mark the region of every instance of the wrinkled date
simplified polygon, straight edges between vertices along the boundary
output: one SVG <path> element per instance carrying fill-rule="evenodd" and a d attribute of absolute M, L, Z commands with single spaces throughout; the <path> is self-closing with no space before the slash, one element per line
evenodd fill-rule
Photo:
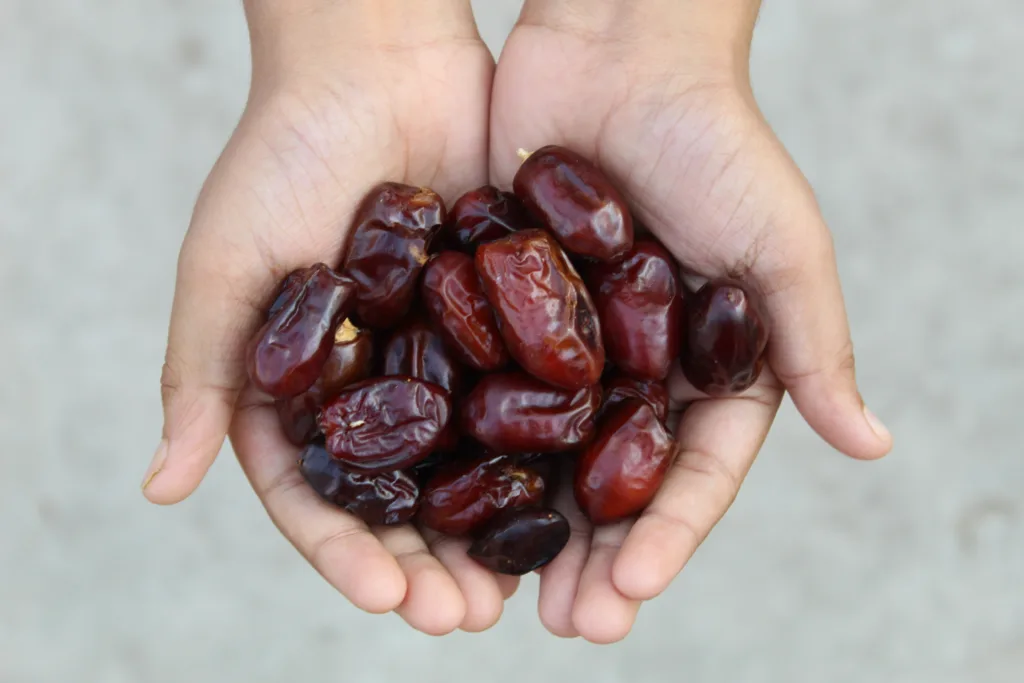
<path fill-rule="evenodd" d="M 560 146 L 546 146 L 531 154 L 521 165 L 514 178 L 513 184 L 516 195 L 521 198 L 527 209 L 551 231 L 566 249 L 573 253 L 601 261 L 613 261 L 624 255 L 632 246 L 634 237 L 632 219 L 624 198 L 597 167 L 576 153 Z"/>
<path fill-rule="evenodd" d="M 570 450 L 586 444 L 593 436 L 595 429 L 594 417 L 601 401 L 600 386 L 590 386 L 575 391 L 556 388 L 522 373 L 507 373 L 486 375 L 463 402 L 461 409 L 461 424 L 464 433 L 498 453 L 546 453 Z"/>
<path fill-rule="evenodd" d="M 286 398 L 295 396 L 310 388 L 320 375 L 330 353 L 336 327 L 347 314 L 352 302 L 354 285 L 347 277 L 339 275 L 324 264 L 317 264 L 286 280 L 285 285 L 276 303 L 275 312 L 251 341 L 247 349 L 246 359 L 249 378 L 257 388 L 276 398 Z"/>
<path fill-rule="evenodd" d="M 639 399 L 645 401 L 653 408 L 658 418 L 663 424 L 667 416 L 669 407 L 669 393 L 663 381 L 638 380 L 617 372 L 604 382 L 604 399 L 599 416 L 599 419 L 610 412 L 621 403 L 633 399 Z"/>
<path fill-rule="evenodd" d="M 371 525 L 388 525 L 401 524 L 410 520 L 419 507 L 419 488 L 411 477 L 400 471 L 372 474 L 357 473 L 346 471 L 322 446 L 313 444 L 306 447 L 300 455 L 299 465 L 300 471 L 313 490 L 325 500 L 343 508 Z"/>
<path fill-rule="evenodd" d="M 356 283 L 356 313 L 363 324 L 372 328 L 388 328 L 398 323 L 408 310 L 414 298 L 417 280 L 426 261 L 431 241 L 447 216 L 442 199 L 432 190 L 394 183 L 383 183 L 370 192 L 357 210 L 348 253 L 344 266 L 346 272 Z"/>
<path fill-rule="evenodd" d="M 583 283 L 559 246 L 548 234 L 539 230 L 527 230 L 480 246 L 476 255 L 476 266 L 485 295 L 494 307 L 500 330 L 510 354 L 526 371 L 550 384 L 567 389 L 577 389 L 598 383 L 604 366 L 605 353 L 599 320 L 593 303 Z"/>
<path fill-rule="evenodd" d="M 606 416 L 593 443 L 585 449 L 579 458 L 574 479 L 574 494 L 579 507 L 595 525 L 608 524 L 637 513 L 649 504 L 660 487 L 674 455 L 674 443 L 649 404 L 643 401 L 633 400 L 622 404 Z"/>
<path fill-rule="evenodd" d="M 638 241 L 620 262 L 609 264 L 596 264 L 587 271 L 587 281 L 601 321 L 604 343 L 608 359 L 625 372 L 640 379 L 664 380 L 679 354 L 683 306 L 682 291 L 677 264 L 667 250 L 652 240 Z"/>
<path fill-rule="evenodd" d="M 503 192 L 492 186 L 484 186 L 466 193 L 458 199 L 451 209 L 448 222 L 444 229 L 445 243 L 452 248 L 472 252 L 478 244 L 504 237 L 511 233 L 528 227 L 530 222 L 527 212 L 519 200 L 511 193 Z"/>
<path fill-rule="evenodd" d="M 541 500 L 544 492 L 544 482 L 538 474 L 527 468 L 515 464 L 508 456 L 500 455 L 494 457 L 452 463 L 435 474 L 424 488 L 419 520 L 427 527 L 448 535 L 462 535 L 476 530 L 502 510 L 536 504 Z"/>
<path fill-rule="evenodd" d="M 317 422 L 325 436 L 328 451 L 350 470 L 371 473 L 406 468 L 424 459 L 434 450 L 450 419 L 451 405 L 447 392 L 440 386 L 408 377 L 385 377 L 364 381 L 350 386 L 324 407 Z"/>
<path fill-rule="evenodd" d="M 446 251 L 439 254 L 428 263 L 423 273 L 422 296 L 434 327 L 439 330 L 448 346 L 460 361 L 478 370 L 487 371 L 498 369 L 509 361 L 509 356 L 499 331 L 490 305 L 482 290 L 471 257 L 459 252 Z"/>
<path fill-rule="evenodd" d="M 558 555 L 568 542 L 570 535 L 569 523 L 563 515 L 553 509 L 518 509 L 498 516 L 469 548 L 468 555 L 485 567 L 500 574 L 522 575 L 546 565 Z"/>
<path fill-rule="evenodd" d="M 681 365 L 686 378 L 699 390 L 713 396 L 722 396 L 741 392 L 752 386 L 759 376 L 764 364 L 764 354 L 768 339 L 768 332 L 760 302 L 737 281 L 723 279 L 708 282 L 688 299 L 686 307 L 686 327 L 684 331 L 684 346 Z"/>

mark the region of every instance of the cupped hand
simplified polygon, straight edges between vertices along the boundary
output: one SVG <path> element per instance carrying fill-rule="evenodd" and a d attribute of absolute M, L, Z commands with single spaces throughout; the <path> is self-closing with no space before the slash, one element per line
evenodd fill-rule
<path fill-rule="evenodd" d="M 202 189 L 180 256 L 162 387 L 164 410 L 163 437 L 144 484 L 145 495 L 154 503 L 169 504 L 182 500 L 197 487 L 229 434 L 240 463 L 273 521 L 309 562 L 356 606 L 371 612 L 396 611 L 415 628 L 438 635 L 455 629 L 482 630 L 495 622 L 517 582 L 510 577 L 496 577 L 466 557 L 464 542 L 421 534 L 413 527 L 373 528 L 320 500 L 303 481 L 296 466 L 297 450 L 284 439 L 271 401 L 248 387 L 243 353 L 282 277 L 292 270 L 321 261 L 338 266 L 355 206 L 373 185 L 385 179 L 432 187 L 450 202 L 461 192 L 484 183 L 487 177 L 487 111 L 494 61 L 479 38 L 466 1 L 315 3 L 263 3 L 247 2 L 253 46 L 253 79 L 250 99 L 241 121 Z"/>
<path fill-rule="evenodd" d="M 520 162 L 516 150 L 560 143 L 594 160 L 627 195 L 637 219 L 652 231 L 694 276 L 739 275 L 764 297 L 770 326 L 769 365 L 757 384 L 740 397 L 711 399 L 691 388 L 677 367 L 669 383 L 675 409 L 688 407 L 678 420 L 679 455 L 656 499 L 638 519 L 592 530 L 574 504 L 569 490 L 562 494 L 561 508 L 574 523 L 574 535 L 565 550 L 542 571 L 539 609 L 542 621 L 552 633 L 608 643 L 628 634 L 640 604 L 663 591 L 730 506 L 769 429 L 786 390 L 808 423 L 830 444 L 853 458 L 870 459 L 884 455 L 892 447 L 889 433 L 864 406 L 855 380 L 853 352 L 831 239 L 808 184 L 759 113 L 748 80 L 749 45 L 758 3 L 751 0 L 719 2 L 644 0 L 581 4 L 562 0 L 529 0 L 499 60 L 491 109 L 491 181 L 508 188 Z"/>

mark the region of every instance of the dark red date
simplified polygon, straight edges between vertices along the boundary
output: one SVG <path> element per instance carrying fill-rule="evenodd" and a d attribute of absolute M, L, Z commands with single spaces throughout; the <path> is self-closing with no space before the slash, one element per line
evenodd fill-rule
<path fill-rule="evenodd" d="M 570 527 L 566 518 L 557 511 L 550 509 L 519 509 L 503 514 L 491 523 L 486 530 L 469 548 L 468 554 L 483 566 L 497 573 L 513 575 L 522 575 L 548 564 L 560 553 L 570 539 Z"/>
<path fill-rule="evenodd" d="M 485 294 L 494 308 L 502 336 L 511 355 L 526 371 L 550 384 L 567 389 L 577 389 L 595 384 L 599 381 L 605 362 L 605 351 L 601 336 L 601 328 L 593 302 L 582 281 L 556 242 L 545 231 L 527 230 L 480 246 L 476 255 L 476 267 Z"/>
<path fill-rule="evenodd" d="M 356 312 L 361 323 L 372 328 L 389 328 L 398 323 L 408 311 L 414 298 L 417 282 L 433 238 L 445 220 L 446 212 L 442 199 L 432 190 L 394 183 L 382 183 L 369 193 L 357 210 L 348 253 L 345 263 L 345 271 L 356 283 L 355 300 Z"/>
<path fill-rule="evenodd" d="M 419 489 L 415 481 L 404 472 L 396 471 L 374 474 L 359 473 L 347 471 L 322 446 L 313 444 L 306 447 L 300 455 L 299 465 L 301 473 L 316 493 L 325 500 L 343 508 L 371 525 L 392 525 L 405 523 L 411 519 L 419 508 Z"/>
<path fill-rule="evenodd" d="M 425 486 L 418 520 L 427 527 L 448 535 L 463 535 L 478 529 L 502 510 L 536 504 L 543 498 L 544 482 L 538 474 L 529 469 L 515 464 L 508 456 L 499 455 L 489 458 L 455 462 L 441 469 Z"/>
<path fill-rule="evenodd" d="M 667 416 L 669 407 L 669 394 L 664 382 L 658 381 L 638 380 L 620 373 L 616 373 L 604 382 L 604 398 L 599 419 L 627 400 L 638 399 L 645 401 L 653 408 L 658 418 L 663 424 Z"/>
<path fill-rule="evenodd" d="M 434 326 L 441 334 L 454 355 L 465 364 L 482 371 L 496 370 L 510 360 L 489 302 L 483 292 L 471 257 L 456 251 L 446 251 L 440 253 L 427 264 L 423 274 L 422 297 Z"/>
<path fill-rule="evenodd" d="M 288 441 L 297 446 L 305 445 L 317 437 L 320 433 L 317 421 L 317 415 L 323 404 L 323 399 L 318 382 L 309 390 L 295 397 L 275 401 L 275 405 L 284 434 Z"/>
<path fill-rule="evenodd" d="M 677 264 L 666 249 L 652 240 L 638 241 L 620 262 L 596 264 L 587 271 L 587 282 L 601 321 L 604 343 L 608 359 L 625 372 L 639 379 L 662 380 L 667 377 L 674 361 L 679 356 L 683 307 L 683 293 Z"/>
<path fill-rule="evenodd" d="M 632 247 L 634 236 L 632 218 L 624 198 L 601 171 L 593 164 L 575 152 L 559 146 L 546 146 L 533 153 L 523 162 L 514 178 L 513 189 L 530 213 L 552 232 L 565 248 L 572 253 L 602 261 L 613 261 L 621 257 Z"/>
<path fill-rule="evenodd" d="M 319 415 L 318 424 L 325 436 L 328 451 L 348 469 L 368 473 L 380 472 L 406 468 L 424 459 L 434 450 L 450 419 L 451 405 L 447 392 L 440 386 L 409 377 L 385 377 L 364 381 L 350 386 L 326 405 Z"/>
<path fill-rule="evenodd" d="M 497 453 L 555 452 L 573 449 L 588 443 L 595 433 L 594 417 L 601 401 L 600 386 L 591 386 L 576 390 L 559 389 L 522 373 L 507 373 L 486 375 L 463 402 L 461 409 L 461 424 L 464 433 Z"/>
<path fill-rule="evenodd" d="M 286 398 L 298 395 L 310 388 L 320 375 L 329 356 L 336 327 L 346 316 L 352 304 L 354 288 L 353 282 L 346 277 L 339 275 L 324 264 L 318 264 L 301 272 L 301 282 L 292 281 L 282 293 L 287 298 L 276 305 L 276 312 L 265 324 L 249 344 L 246 356 L 248 373 L 251 381 L 259 389 L 276 398 Z"/>
<path fill-rule="evenodd" d="M 383 354 L 383 374 L 387 376 L 399 375 L 408 376 L 438 385 L 453 395 L 460 390 L 460 368 L 451 358 L 440 336 L 421 321 L 414 320 L 401 328 L 394 333 L 385 348 Z"/>
<path fill-rule="evenodd" d="M 492 186 L 484 186 L 466 193 L 460 197 L 451 208 L 447 225 L 444 229 L 445 243 L 452 248 L 472 253 L 478 244 L 500 238 L 529 226 L 530 220 L 525 209 L 519 200 L 511 193 L 503 192 Z"/>
<path fill-rule="evenodd" d="M 595 525 L 611 523 L 638 513 L 650 503 L 660 487 L 674 456 L 675 444 L 648 403 L 638 400 L 623 403 L 608 414 L 600 428 L 596 439 L 584 451 L 578 460 L 574 480 L 574 494 L 579 507 Z"/>
<path fill-rule="evenodd" d="M 768 335 L 762 305 L 742 284 L 733 280 L 723 279 L 708 282 L 688 299 L 686 307 L 686 323 L 681 364 L 684 374 L 694 387 L 712 396 L 722 396 L 742 392 L 754 384 L 763 368 Z"/>

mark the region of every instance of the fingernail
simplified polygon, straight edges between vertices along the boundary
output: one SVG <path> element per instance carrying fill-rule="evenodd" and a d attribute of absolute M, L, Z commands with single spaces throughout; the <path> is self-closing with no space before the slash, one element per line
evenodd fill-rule
<path fill-rule="evenodd" d="M 168 455 L 168 443 L 167 439 L 162 439 L 156 451 L 149 467 L 146 472 L 142 485 L 143 492 L 161 471 Z"/>
<path fill-rule="evenodd" d="M 888 441 L 891 439 L 891 434 L 884 424 L 881 421 L 870 409 L 865 406 L 864 411 L 865 418 L 872 429 L 881 440 Z"/>

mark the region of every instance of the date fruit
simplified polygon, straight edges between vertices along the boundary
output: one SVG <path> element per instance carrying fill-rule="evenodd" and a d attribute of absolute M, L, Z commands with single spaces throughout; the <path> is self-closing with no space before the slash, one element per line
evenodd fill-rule
<path fill-rule="evenodd" d="M 526 230 L 480 246 L 476 254 L 476 267 L 485 294 L 494 308 L 501 334 L 512 357 L 529 373 L 550 384 L 567 389 L 578 389 L 598 383 L 604 366 L 605 353 L 598 316 L 587 289 L 559 246 L 547 233 L 539 230 Z"/>
<path fill-rule="evenodd" d="M 599 416 L 599 420 L 621 403 L 633 399 L 639 399 L 647 402 L 654 410 L 659 420 L 664 423 L 668 413 L 669 405 L 669 394 L 664 382 L 647 380 L 638 380 L 620 373 L 616 373 L 604 382 L 604 399 Z"/>
<path fill-rule="evenodd" d="M 540 476 L 528 468 L 517 465 L 506 455 L 498 455 L 489 458 L 453 462 L 436 473 L 424 488 L 419 519 L 424 526 L 449 535 L 463 535 L 478 529 L 502 510 L 536 504 L 543 498 L 544 482 Z"/>
<path fill-rule="evenodd" d="M 763 369 L 768 333 L 761 303 L 741 283 L 727 278 L 708 282 L 687 299 L 683 351 L 680 359 L 684 375 L 696 389 L 713 396 L 724 396 L 742 392 L 754 384 Z"/>
<path fill-rule="evenodd" d="M 680 350 L 683 307 L 683 292 L 676 263 L 667 250 L 652 239 L 637 242 L 621 262 L 596 264 L 588 270 L 586 280 L 595 303 L 601 323 L 607 358 L 626 373 L 639 379 L 662 380 L 666 378 Z"/>
<path fill-rule="evenodd" d="M 650 503 L 660 487 L 674 456 L 674 442 L 649 404 L 644 401 L 632 400 L 620 405 L 606 416 L 595 439 L 578 458 L 574 481 L 574 494 L 579 507 L 594 525 L 608 524 L 638 513 Z"/>
<path fill-rule="evenodd" d="M 451 208 L 447 224 L 443 230 L 446 243 L 452 248 L 472 253 L 478 244 L 500 238 L 529 226 L 530 220 L 525 209 L 519 200 L 511 193 L 503 192 L 492 186 L 484 186 L 466 193 L 460 197 Z"/>
<path fill-rule="evenodd" d="M 393 525 L 408 522 L 419 508 L 419 489 L 415 481 L 408 475 L 401 471 L 367 474 L 347 471 L 320 445 L 310 444 L 301 452 L 299 463 L 300 471 L 308 483 L 321 498 L 345 509 L 370 525 Z"/>
<path fill-rule="evenodd" d="M 320 375 L 331 351 L 336 327 L 347 315 L 353 300 L 354 285 L 350 279 L 336 273 L 323 263 L 301 271 L 301 281 L 293 280 L 281 294 L 287 298 L 277 306 L 276 313 L 267 321 L 248 346 L 246 356 L 248 373 L 251 381 L 258 389 L 276 398 L 286 398 L 298 395 L 311 387 Z"/>
<path fill-rule="evenodd" d="M 632 218 L 624 198 L 601 171 L 588 160 L 566 148 L 552 145 L 541 148 L 529 156 L 522 164 L 514 177 L 513 188 L 530 213 L 552 232 L 561 244 L 570 252 L 601 261 L 614 261 L 621 257 L 632 247 L 634 236 Z"/>
<path fill-rule="evenodd" d="M 418 320 L 413 320 L 395 332 L 385 347 L 383 353 L 383 375 L 388 376 L 407 376 L 426 381 L 444 388 L 450 394 L 455 395 L 460 389 L 460 368 L 450 357 L 441 337 L 423 322 Z"/>
<path fill-rule="evenodd" d="M 429 189 L 388 182 L 376 186 L 363 201 L 357 210 L 347 257 L 344 264 L 345 272 L 356 282 L 355 299 L 356 312 L 361 323 L 372 328 L 390 328 L 399 322 L 409 309 L 414 298 L 417 282 L 433 238 L 447 217 L 442 198 Z"/>
<path fill-rule="evenodd" d="M 385 377 L 367 380 L 348 387 L 334 399 L 326 404 L 319 416 L 318 423 L 326 438 L 326 446 L 331 455 L 341 461 L 346 469 L 367 473 L 374 473 L 410 467 L 428 456 L 434 450 L 451 417 L 451 403 L 447 392 L 440 386 L 409 377 Z"/>
<path fill-rule="evenodd" d="M 498 369 L 510 360 L 489 302 L 483 292 L 471 257 L 456 251 L 445 251 L 432 258 L 425 268 L 423 276 L 422 296 L 434 327 L 439 330 L 449 348 L 460 361 L 478 370 L 487 371 Z"/>
<path fill-rule="evenodd" d="M 560 553 L 570 539 L 570 528 L 567 519 L 554 509 L 517 509 L 499 516 L 469 548 L 468 555 L 486 568 L 499 574 L 522 575 L 548 564 Z"/>
<path fill-rule="evenodd" d="M 461 409 L 461 425 L 464 433 L 497 453 L 548 453 L 574 449 L 589 442 L 595 431 L 594 417 L 601 403 L 601 389 L 596 385 L 572 391 L 556 388 L 528 375 L 516 372 L 486 375 L 463 402 Z"/>

